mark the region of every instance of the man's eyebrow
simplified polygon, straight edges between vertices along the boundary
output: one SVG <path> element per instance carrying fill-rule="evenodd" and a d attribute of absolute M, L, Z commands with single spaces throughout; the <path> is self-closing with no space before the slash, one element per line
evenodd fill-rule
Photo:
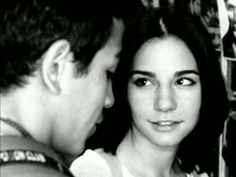
<path fill-rule="evenodd" d="M 236 7 L 232 4 L 228 4 L 228 8 L 234 8 Z"/>
<path fill-rule="evenodd" d="M 121 51 L 120 51 L 116 53 L 115 56 L 116 58 L 120 59 L 121 53 Z"/>
<path fill-rule="evenodd" d="M 136 74 L 139 74 L 151 77 L 156 77 L 156 74 L 152 72 L 137 70 L 135 70 L 131 72 L 130 73 L 129 75 L 130 77 Z"/>
<path fill-rule="evenodd" d="M 177 71 L 175 74 L 175 76 L 181 76 L 187 74 L 192 74 L 199 75 L 199 72 L 195 70 L 185 70 L 181 71 Z"/>

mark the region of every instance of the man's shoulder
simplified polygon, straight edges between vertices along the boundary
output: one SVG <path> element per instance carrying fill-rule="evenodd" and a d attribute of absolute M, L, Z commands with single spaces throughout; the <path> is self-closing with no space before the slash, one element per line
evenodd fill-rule
<path fill-rule="evenodd" d="M 1 176 L 4 177 L 26 177 L 30 176 L 35 177 L 69 177 L 69 176 L 58 171 L 56 169 L 41 165 L 30 163 L 26 163 L 22 164 L 15 164 L 5 165 L 0 167 L 1 171 Z"/>
<path fill-rule="evenodd" d="M 72 176 L 69 171 L 62 162 L 59 158 L 57 154 L 49 147 L 31 139 L 18 136 L 12 136 L 1 136 L 0 160 L 1 164 L 1 176 L 7 177 L 34 176 L 54 177 L 55 176 L 61 177 Z"/>

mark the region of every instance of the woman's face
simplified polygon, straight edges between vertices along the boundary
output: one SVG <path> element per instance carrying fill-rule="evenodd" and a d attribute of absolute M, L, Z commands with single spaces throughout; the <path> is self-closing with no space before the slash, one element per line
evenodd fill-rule
<path fill-rule="evenodd" d="M 198 121 L 201 102 L 201 84 L 197 65 L 194 57 L 184 42 L 173 36 L 162 39 L 156 38 L 144 43 L 135 55 L 133 65 L 130 72 L 130 76 L 128 84 L 128 102 L 129 102 L 133 118 L 132 128 L 133 130 L 133 135 L 138 139 L 162 147 L 170 147 L 177 146 L 193 129 Z"/>

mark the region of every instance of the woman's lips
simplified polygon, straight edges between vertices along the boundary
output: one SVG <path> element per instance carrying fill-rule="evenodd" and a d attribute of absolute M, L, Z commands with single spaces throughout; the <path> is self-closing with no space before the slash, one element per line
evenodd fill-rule
<path fill-rule="evenodd" d="M 154 126 L 154 128 L 160 131 L 168 131 L 172 130 L 182 123 L 184 121 L 180 121 L 164 120 L 163 121 L 161 120 L 159 121 L 147 121 L 150 123 Z"/>

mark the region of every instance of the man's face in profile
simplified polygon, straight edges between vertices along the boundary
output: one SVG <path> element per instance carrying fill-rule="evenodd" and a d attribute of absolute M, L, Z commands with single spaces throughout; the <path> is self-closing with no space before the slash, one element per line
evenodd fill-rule
<path fill-rule="evenodd" d="M 236 35 L 236 0 L 227 0 L 225 1 L 228 14 L 230 24 L 234 31 L 235 37 Z"/>
<path fill-rule="evenodd" d="M 82 76 L 75 75 L 77 67 L 73 62 L 69 62 L 68 70 L 63 69 L 67 72 L 62 84 L 62 94 L 59 95 L 57 102 L 59 102 L 57 112 L 57 116 L 53 117 L 54 125 L 54 133 L 53 144 L 58 150 L 64 154 L 64 158 L 69 162 L 84 150 L 86 141 L 96 130 L 96 125 L 102 121 L 102 112 L 103 108 L 108 108 L 112 106 L 114 102 L 110 73 L 114 73 L 119 60 L 118 55 L 121 49 L 121 40 L 122 38 L 124 25 L 122 21 L 114 18 L 113 25 L 110 37 L 101 49 L 97 51 L 88 67 L 88 72 Z"/>

